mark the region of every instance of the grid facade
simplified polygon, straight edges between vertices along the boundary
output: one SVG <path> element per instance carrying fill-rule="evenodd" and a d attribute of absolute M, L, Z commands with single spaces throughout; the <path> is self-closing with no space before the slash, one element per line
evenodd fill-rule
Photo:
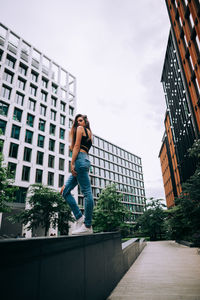
<path fill-rule="evenodd" d="M 27 190 L 30 184 L 41 183 L 51 186 L 57 189 L 63 185 L 67 175 L 66 168 L 69 159 L 68 142 L 68 131 L 72 124 L 76 109 L 76 81 L 75 77 L 14 33 L 0 23 L 0 127 L 3 133 L 1 139 L 3 142 L 3 152 L 4 158 L 10 170 L 15 173 L 15 185 L 20 187 L 19 193 L 17 199 L 18 202 L 24 202 Z"/>
<path fill-rule="evenodd" d="M 96 201 L 97 203 L 100 192 L 109 184 L 115 183 L 119 192 L 123 194 L 123 203 L 132 213 L 130 220 L 131 222 L 135 222 L 138 216 L 142 214 L 144 210 L 145 204 L 145 192 L 141 158 L 109 142 L 95 135 L 94 134 L 93 145 L 90 151 L 90 156 L 91 166 L 90 175 L 93 194 L 95 203 Z M 79 205 L 83 206 L 83 198 L 81 195 L 80 190 L 78 190 L 78 201 Z"/>

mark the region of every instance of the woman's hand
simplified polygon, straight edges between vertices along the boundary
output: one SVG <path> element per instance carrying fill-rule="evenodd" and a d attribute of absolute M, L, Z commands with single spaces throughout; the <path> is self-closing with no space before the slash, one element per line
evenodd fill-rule
<path fill-rule="evenodd" d="M 77 176 L 77 172 L 75 170 L 75 166 L 72 162 L 71 165 L 71 171 L 72 175 L 76 177 Z"/>

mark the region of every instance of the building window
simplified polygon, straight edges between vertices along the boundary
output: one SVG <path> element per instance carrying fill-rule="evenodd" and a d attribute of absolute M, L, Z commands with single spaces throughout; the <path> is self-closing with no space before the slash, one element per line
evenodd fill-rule
<path fill-rule="evenodd" d="M 45 93 L 47 92 L 41 91 L 41 100 L 45 102 L 47 101 L 47 95 L 49 94 Z"/>
<path fill-rule="evenodd" d="M 4 85 L 3 84 L 1 91 L 1 97 L 6 98 L 4 99 L 10 100 L 11 94 L 12 89 Z"/>
<path fill-rule="evenodd" d="M 40 105 L 40 114 L 44 116 L 46 116 L 46 107 L 42 105 Z"/>
<path fill-rule="evenodd" d="M 24 90 L 25 90 L 26 81 L 24 79 L 20 78 L 18 78 L 17 85 L 18 88 Z"/>
<path fill-rule="evenodd" d="M 39 119 L 39 124 L 38 129 L 44 132 L 45 130 L 45 126 L 46 122 L 42 119 Z"/>
<path fill-rule="evenodd" d="M 16 125 L 12 125 L 11 136 L 12 138 L 19 139 L 20 134 L 20 130 L 21 128 L 20 127 Z"/>
<path fill-rule="evenodd" d="M 39 169 L 36 169 L 36 173 L 35 180 L 36 183 L 42 183 L 42 181 L 43 171 Z"/>
<path fill-rule="evenodd" d="M 22 75 L 26 76 L 28 67 L 24 65 L 21 63 L 20 62 L 19 69 L 19 73 Z"/>
<path fill-rule="evenodd" d="M 31 71 L 31 79 L 33 82 L 37 82 L 38 80 L 38 73 L 37 73 L 33 71 Z"/>
<path fill-rule="evenodd" d="M 57 99 L 53 97 L 51 97 L 51 105 L 55 107 L 56 107 Z"/>
<path fill-rule="evenodd" d="M 36 102 L 34 100 L 30 99 L 28 99 L 28 109 L 34 111 L 35 111 Z"/>
<path fill-rule="evenodd" d="M 60 123 L 61 125 L 65 125 L 65 116 L 61 115 L 60 116 Z"/>
<path fill-rule="evenodd" d="M 65 130 L 61 128 L 60 129 L 60 133 L 59 138 L 64 140 L 65 138 Z"/>
<path fill-rule="evenodd" d="M 44 143 L 45 137 L 39 134 L 38 136 L 38 140 L 37 145 L 39 147 L 44 148 Z"/>
<path fill-rule="evenodd" d="M 22 110 L 19 109 L 15 107 L 14 110 L 13 116 L 13 120 L 15 120 L 21 122 L 22 114 Z"/>
<path fill-rule="evenodd" d="M 48 172 L 48 184 L 49 186 L 53 186 L 54 184 L 54 173 L 50 172 Z"/>
<path fill-rule="evenodd" d="M 50 124 L 49 133 L 50 134 L 55 136 L 56 129 L 56 125 Z"/>
<path fill-rule="evenodd" d="M 55 158 L 53 155 L 49 155 L 48 160 L 48 167 L 53 168 L 54 168 L 54 164 Z"/>
<path fill-rule="evenodd" d="M 7 116 L 8 112 L 9 105 L 1 101 L 0 102 L 0 115 Z"/>
<path fill-rule="evenodd" d="M 30 175 L 30 167 L 26 166 L 23 166 L 22 175 L 22 180 L 25 181 L 29 181 Z"/>
<path fill-rule="evenodd" d="M 57 85 L 53 84 L 52 85 L 52 92 L 55 94 L 57 94 L 58 89 Z"/>
<path fill-rule="evenodd" d="M 54 151 L 55 147 L 55 140 L 49 139 L 49 149 L 50 151 Z"/>
<path fill-rule="evenodd" d="M 17 158 L 18 153 L 18 149 L 19 145 L 14 143 L 10 143 L 9 156 L 10 157 Z"/>
<path fill-rule="evenodd" d="M 16 60 L 12 57 L 8 55 L 6 59 L 6 65 L 9 66 L 9 67 L 14 69 Z"/>
<path fill-rule="evenodd" d="M 31 144 L 32 144 L 33 132 L 28 130 L 26 130 L 25 138 L 25 142 Z"/>
<path fill-rule="evenodd" d="M 34 118 L 36 118 L 32 115 L 28 113 L 27 115 L 27 119 L 26 124 L 32 127 L 34 126 Z"/>
<path fill-rule="evenodd" d="M 15 179 L 16 171 L 17 164 L 12 162 L 8 162 L 8 169 L 9 175 L 10 173 L 13 177 L 13 179 Z"/>
<path fill-rule="evenodd" d="M 43 165 L 43 161 L 44 153 L 39 151 L 37 151 L 37 154 L 36 163 L 40 165 Z"/>
<path fill-rule="evenodd" d="M 50 116 L 51 120 L 56 121 L 56 112 L 53 110 L 51 110 L 51 112 Z"/>
<path fill-rule="evenodd" d="M 59 174 L 59 179 L 58 186 L 61 187 L 64 185 L 64 175 Z"/>
<path fill-rule="evenodd" d="M 69 107 L 69 115 L 73 116 L 74 112 L 74 108 L 70 106 Z"/>
<path fill-rule="evenodd" d="M 63 102 L 61 102 L 60 105 L 60 110 L 64 112 L 65 112 L 66 104 Z"/>
<path fill-rule="evenodd" d="M 7 81 L 8 83 L 12 84 L 13 80 L 13 73 L 10 72 L 6 70 L 5 71 L 3 74 L 3 80 Z"/>
<path fill-rule="evenodd" d="M 24 99 L 24 95 L 17 92 L 15 98 L 15 102 L 20 105 L 23 106 Z"/>
<path fill-rule="evenodd" d="M 31 95 L 36 96 L 37 92 L 37 87 L 36 87 L 32 85 L 31 84 L 29 90 Z"/>
<path fill-rule="evenodd" d="M 30 162 L 31 160 L 32 149 L 30 148 L 24 147 L 24 155 L 23 160 L 26 161 Z"/>
<path fill-rule="evenodd" d="M 45 88 L 49 87 L 48 86 L 48 80 L 47 79 L 43 77 L 42 80 L 42 86 Z"/>
<path fill-rule="evenodd" d="M 61 143 L 59 143 L 59 154 L 63 154 L 64 156 L 65 152 L 64 154 L 65 150 L 65 144 Z"/>
<path fill-rule="evenodd" d="M 3 136 L 5 134 L 6 126 L 7 122 L 2 120 L 0 120 L 0 131 L 1 129 Z"/>
<path fill-rule="evenodd" d="M 64 168 L 65 160 L 61 158 L 59 158 L 59 170 L 64 170 Z"/>

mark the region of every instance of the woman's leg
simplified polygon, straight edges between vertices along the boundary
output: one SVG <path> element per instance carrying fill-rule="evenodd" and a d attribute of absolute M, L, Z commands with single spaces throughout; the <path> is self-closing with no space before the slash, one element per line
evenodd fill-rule
<path fill-rule="evenodd" d="M 74 198 L 71 193 L 71 189 L 72 190 L 76 187 L 78 183 L 77 181 L 77 177 L 75 177 L 72 175 L 71 174 L 67 181 L 65 185 L 65 187 L 62 194 L 64 198 L 69 205 L 76 219 L 76 220 L 80 218 L 82 215 L 82 214 Z"/>
<path fill-rule="evenodd" d="M 77 173 L 77 179 L 80 186 L 82 192 L 84 196 L 85 204 L 85 212 L 84 210 L 85 218 L 85 222 L 86 227 L 90 227 L 92 223 L 92 217 L 94 202 L 92 192 L 89 175 L 88 174 L 88 168 L 81 168 Z"/>

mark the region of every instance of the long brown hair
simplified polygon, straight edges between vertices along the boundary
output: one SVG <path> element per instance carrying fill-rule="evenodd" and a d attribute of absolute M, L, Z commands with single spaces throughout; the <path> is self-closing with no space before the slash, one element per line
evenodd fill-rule
<path fill-rule="evenodd" d="M 76 139 L 76 135 L 78 124 L 77 120 L 78 120 L 79 117 L 82 117 L 83 118 L 85 123 L 85 127 L 90 130 L 91 134 L 91 138 L 92 137 L 92 133 L 90 128 L 90 124 L 88 120 L 87 115 L 77 114 L 75 117 L 72 127 L 70 131 L 70 139 L 71 143 L 70 150 L 73 150 L 75 143 Z"/>

